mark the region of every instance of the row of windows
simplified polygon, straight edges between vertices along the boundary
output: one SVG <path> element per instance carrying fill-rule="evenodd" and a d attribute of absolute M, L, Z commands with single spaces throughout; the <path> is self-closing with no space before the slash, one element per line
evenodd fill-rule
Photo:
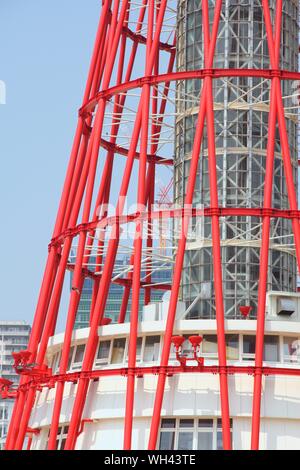
<path fill-rule="evenodd" d="M 222 424 L 220 419 L 192 419 L 166 418 L 161 421 L 159 444 L 159 450 L 223 450 L 222 439 Z M 232 419 L 230 423 L 232 434 Z"/>
<path fill-rule="evenodd" d="M 97 355 L 95 361 L 95 367 L 110 364 L 114 365 L 118 364 L 122 364 L 127 361 L 128 353 L 128 340 L 125 338 L 116 338 L 112 340 L 101 341 L 99 345 Z M 137 339 L 137 361 L 139 362 L 143 359 L 144 362 L 153 362 L 158 360 L 160 349 L 160 336 L 149 336 Z M 81 368 L 85 350 L 85 344 L 81 344 L 74 347 L 73 345 L 70 350 L 68 366 L 68 370 L 77 370 Z M 57 372 L 59 367 L 60 353 L 58 353 L 53 356 L 52 365 L 53 373 Z"/>
<path fill-rule="evenodd" d="M 222 439 L 222 424 L 220 419 L 215 419 L 163 418 L 161 422 L 159 442 L 159 450 L 223 450 Z M 68 425 L 59 426 L 56 443 L 56 450 L 64 450 L 65 445 L 69 428 Z M 232 435 L 232 420 L 230 420 L 231 433 Z M 49 438 L 50 429 L 47 433 Z M 47 439 L 46 447 L 47 449 L 48 441 Z"/>
<path fill-rule="evenodd" d="M 9 336 L 2 336 L 1 338 L 1 342 L 12 344 L 27 344 L 28 342 L 28 336 L 11 336 L 7 335 Z"/>
<path fill-rule="evenodd" d="M 0 326 L 0 334 L 7 332 L 17 332 L 15 333 L 25 332 L 29 333 L 30 331 L 30 327 L 29 325 L 25 325 L 23 326 Z"/>
<path fill-rule="evenodd" d="M 269 362 L 300 363 L 300 341 L 298 337 L 288 336 L 281 337 L 273 335 L 266 335 L 264 341 L 264 361 Z M 94 366 L 99 367 L 110 364 L 115 365 L 119 365 L 126 364 L 128 359 L 128 339 L 124 338 L 114 338 L 116 339 L 100 341 Z M 256 335 L 252 335 L 226 334 L 226 352 L 228 360 L 241 361 L 253 361 L 255 358 Z M 152 336 L 138 337 L 136 358 L 137 362 L 155 362 L 159 360 L 162 343 L 161 336 Z M 200 350 L 200 353 L 207 359 L 215 360 L 218 358 L 217 335 L 204 335 Z M 85 348 L 85 344 L 79 344 L 71 347 L 69 357 L 68 370 L 80 370 L 84 356 Z M 192 333 L 185 335 L 186 340 L 183 344 L 182 350 L 182 354 L 188 357 L 192 352 L 192 348 L 188 338 Z M 58 373 L 60 357 L 60 352 L 54 355 L 51 364 L 54 373 Z M 175 361 L 175 352 L 172 348 L 170 359 Z"/>
<path fill-rule="evenodd" d="M 19 346 L 15 345 L 9 345 L 5 344 L 5 352 L 18 352 L 24 349 L 24 347 L 28 344 L 26 343 L 23 344 Z"/>

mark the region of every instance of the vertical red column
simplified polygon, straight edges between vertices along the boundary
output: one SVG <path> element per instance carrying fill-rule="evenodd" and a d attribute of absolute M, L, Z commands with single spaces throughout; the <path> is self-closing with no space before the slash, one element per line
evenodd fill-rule
<path fill-rule="evenodd" d="M 157 441 L 166 377 L 166 368 L 168 364 L 172 336 L 180 285 L 185 249 L 190 218 L 190 209 L 192 205 L 200 151 L 203 135 L 205 115 L 209 123 L 210 133 L 210 167 L 212 172 L 216 171 L 214 156 L 214 132 L 211 123 L 213 108 L 213 103 L 211 93 L 211 79 L 208 74 L 204 80 L 194 141 L 190 169 L 184 206 L 184 217 L 182 223 L 182 228 L 177 250 L 169 309 L 168 314 L 159 374 L 149 440 L 149 449 L 155 449 Z M 217 279 L 214 286 L 217 292 L 218 343 L 221 372 L 220 376 L 223 443 L 225 449 L 230 449 L 230 437 L 228 391 L 227 377 L 225 368 L 226 364 L 226 357 L 224 327 L 224 316 L 222 292 L 222 278 L 219 239 L 218 216 L 213 223 L 213 241 L 214 253 L 216 257 L 214 263 L 215 275 Z M 205 26 L 206 42 L 205 46 L 207 70 L 212 68 L 222 5 L 222 0 L 216 2 L 211 38 L 209 39 L 209 28 L 206 21 Z M 211 203 L 218 204 L 215 198 L 217 190 L 216 178 L 211 179 Z"/>
<path fill-rule="evenodd" d="M 282 0 L 277 0 L 276 4 L 275 25 L 275 33 L 273 34 L 269 4 L 267 0 L 262 0 L 263 9 L 267 36 L 271 67 L 274 71 L 274 76 L 272 80 L 270 95 L 269 134 L 268 138 L 266 170 L 264 192 L 264 209 L 270 209 L 272 205 L 273 177 L 276 122 L 277 119 L 282 149 L 283 161 L 289 202 L 291 210 L 297 210 L 298 206 L 292 169 L 288 138 L 285 121 L 284 110 L 282 102 L 282 94 L 279 74 L 275 72 L 280 69 L 280 54 L 282 23 Z M 265 321 L 265 313 L 269 254 L 270 224 L 270 217 L 267 213 L 263 218 L 262 231 L 262 240 L 260 264 L 256 338 L 255 369 L 253 399 L 251 445 L 252 450 L 259 450 L 260 421 L 262 390 L 262 374 L 264 343 Z M 293 219 L 292 223 L 294 235 L 297 260 L 299 271 L 300 263 L 300 237 L 299 222 L 297 219 Z"/>

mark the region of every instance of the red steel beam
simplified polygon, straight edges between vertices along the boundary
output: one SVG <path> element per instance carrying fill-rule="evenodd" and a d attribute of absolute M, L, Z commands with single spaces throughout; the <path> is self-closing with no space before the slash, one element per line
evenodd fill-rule
<path fill-rule="evenodd" d="M 183 218 L 186 212 L 188 211 L 190 217 L 202 216 L 205 217 L 211 217 L 215 215 L 219 217 L 248 216 L 263 218 L 267 216 L 271 218 L 282 218 L 291 220 L 295 219 L 299 221 L 300 219 L 300 212 L 298 209 L 290 210 L 259 208 L 236 208 L 232 207 L 228 208 L 224 207 L 219 207 L 215 208 L 207 208 L 198 210 L 194 208 L 186 209 L 173 209 L 153 211 L 151 213 L 152 220 L 164 218 Z M 94 221 L 84 224 L 80 224 L 63 232 L 57 237 L 52 239 L 49 245 L 50 248 L 55 245 L 60 245 L 70 234 L 74 237 L 78 235 L 82 231 L 88 232 L 100 228 L 104 228 L 108 225 L 112 226 L 126 224 L 130 222 L 134 222 L 137 218 L 144 218 L 145 221 L 149 216 L 148 212 L 142 212 L 144 213 L 138 212 L 126 215 L 118 216 L 105 217 L 99 221 Z"/>
<path fill-rule="evenodd" d="M 215 297 L 216 312 L 217 332 L 218 354 L 220 369 L 220 388 L 221 410 L 222 429 L 223 445 L 224 450 L 231 450 L 231 444 L 230 421 L 229 406 L 228 385 L 226 369 L 226 353 L 225 330 L 223 293 L 222 267 L 220 233 L 219 217 L 213 214 L 211 218 L 212 238 L 212 248 L 213 266 Z M 206 107 L 207 129 L 208 151 L 209 184 L 210 192 L 210 205 L 214 208 L 218 208 L 218 190 L 215 139 L 214 118 L 214 102 L 211 76 L 206 76 Z M 204 39 L 204 55 L 205 65 L 208 69 L 212 64 L 209 60 L 210 49 L 209 14 L 208 0 L 203 0 L 202 4 L 202 8 Z M 215 14 L 220 14 L 220 11 L 216 10 Z"/>
<path fill-rule="evenodd" d="M 163 348 L 161 359 L 161 370 L 159 375 L 151 425 L 148 449 L 152 450 L 155 449 L 157 440 L 166 378 L 165 368 L 167 367 L 169 358 L 173 329 L 175 318 L 180 285 L 187 235 L 187 229 L 189 225 L 190 217 L 186 213 L 182 221 L 182 232 L 179 240 L 175 263 L 173 279 L 173 283 L 166 326 Z M 192 206 L 195 183 L 202 140 L 206 110 L 206 79 L 203 86 L 195 134 L 193 147 L 185 201 L 185 208 Z M 212 36 L 210 42 L 207 61 L 210 66 L 213 62 L 214 52 L 222 4 L 222 0 L 217 0 L 215 8 Z"/>
<path fill-rule="evenodd" d="M 273 82 L 274 90 L 271 96 L 270 121 L 271 126 L 268 147 L 269 151 L 267 163 L 264 208 L 267 209 L 271 206 L 271 202 L 273 171 L 273 156 L 275 141 L 275 125 L 274 120 L 276 115 L 278 123 L 281 144 L 284 170 L 287 186 L 288 198 L 291 210 L 298 210 L 297 198 L 296 194 L 287 133 L 280 81 L 280 77 L 274 77 Z M 254 381 L 252 430 L 251 443 L 251 448 L 256 451 L 259 447 L 260 415 L 262 384 L 261 374 L 259 372 L 263 359 L 264 328 L 265 318 L 265 304 L 268 264 L 268 253 L 270 221 L 267 216 L 263 222 L 263 238 L 260 267 L 259 307 L 257 321 L 257 335 L 255 359 L 257 370 Z M 277 0 L 275 20 L 275 39 L 273 33 L 269 5 L 267 0 L 262 0 L 271 65 L 274 69 L 279 63 L 281 31 L 281 20 L 282 0 Z M 295 242 L 296 254 L 298 266 L 298 270 L 300 270 L 300 231 L 299 220 L 292 218 L 292 224 Z"/>
<path fill-rule="evenodd" d="M 133 257 L 134 255 L 134 263 L 132 281 L 132 300 L 130 316 L 130 323 L 129 346 L 128 359 L 129 371 L 127 379 L 124 432 L 124 450 L 130 450 L 131 448 L 133 417 L 135 380 L 135 375 L 130 372 L 136 365 L 136 356 L 140 291 L 143 240 L 143 223 L 137 219 L 135 231 L 134 246 Z M 143 206 L 145 202 L 147 165 L 148 138 L 149 130 L 148 125 L 150 110 L 150 87 L 147 83 L 143 88 L 141 97 L 142 109 L 141 136 L 138 182 L 137 195 L 138 207 Z M 145 72 L 151 74 L 154 62 L 150 63 L 151 55 L 154 15 L 154 0 L 149 0 L 147 42 Z M 167 5 L 165 1 L 164 7 Z"/>
<path fill-rule="evenodd" d="M 261 369 L 263 361 L 265 322 L 265 310 L 267 289 L 269 258 L 270 230 L 271 217 L 267 213 L 263 218 L 262 227 L 262 243 L 260 253 L 260 267 L 259 278 L 256 341 L 255 361 L 256 369 L 254 380 L 253 400 L 252 423 L 251 446 L 252 450 L 258 450 L 259 446 L 260 416 L 261 408 L 262 378 Z M 273 174 L 274 168 L 276 129 L 276 107 L 277 83 L 281 83 L 278 77 L 272 78 L 270 96 L 270 108 L 268 128 L 269 134 L 267 145 L 267 149 L 266 168 L 264 190 L 264 209 L 271 209 L 272 203 Z M 266 26 L 269 49 L 270 60 L 272 68 L 279 68 L 282 9 L 282 0 L 277 0 L 276 7 L 276 14 L 275 37 L 274 41 L 270 18 L 269 1 L 262 0 L 262 3 Z"/>
<path fill-rule="evenodd" d="M 52 387 L 55 383 L 63 381 L 64 382 L 76 383 L 83 378 L 93 380 L 103 377 L 118 376 L 127 377 L 128 373 L 132 373 L 136 376 L 142 377 L 144 375 L 159 375 L 163 366 L 148 366 L 146 367 L 136 367 L 130 370 L 126 367 L 107 369 L 96 369 L 88 371 L 73 372 L 64 374 L 57 374 L 51 377 L 50 381 L 44 378 L 40 380 L 36 377 L 32 380 L 21 386 L 21 390 L 26 390 L 32 385 L 46 387 Z M 218 365 L 205 365 L 205 362 L 203 366 L 183 366 L 169 365 L 163 368 L 164 372 L 169 376 L 184 373 L 189 373 L 194 374 L 196 373 L 217 375 L 224 372 L 224 369 Z M 275 376 L 300 377 L 300 368 L 295 368 L 273 367 L 263 366 L 259 372 L 265 376 Z M 235 366 L 227 365 L 225 371 L 227 375 L 243 374 L 253 376 L 257 373 L 257 366 Z"/>
<path fill-rule="evenodd" d="M 156 76 L 145 76 L 107 89 L 100 92 L 85 105 L 79 109 L 79 114 L 85 116 L 94 109 L 100 99 L 106 98 L 110 98 L 115 95 L 137 88 L 141 88 L 144 84 L 155 85 L 162 83 L 185 80 L 197 79 L 204 80 L 206 76 L 211 76 L 212 79 L 239 77 L 248 77 L 270 79 L 276 76 L 282 80 L 290 80 L 295 81 L 300 80 L 300 72 L 295 72 L 278 69 L 227 69 L 216 69 L 202 69 L 194 71 L 170 72 Z"/>

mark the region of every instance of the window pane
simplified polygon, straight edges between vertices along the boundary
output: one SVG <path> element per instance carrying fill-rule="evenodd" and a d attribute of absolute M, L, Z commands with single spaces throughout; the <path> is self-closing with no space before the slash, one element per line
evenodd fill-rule
<path fill-rule="evenodd" d="M 254 335 L 244 335 L 243 338 L 243 353 L 246 354 L 255 354 L 255 350 L 256 338 Z"/>
<path fill-rule="evenodd" d="M 109 353 L 110 349 L 110 341 L 101 341 L 99 345 L 97 357 L 98 360 L 101 360 L 101 362 L 108 362 Z M 107 361 L 104 361 L 105 360 Z"/>
<path fill-rule="evenodd" d="M 219 430 L 217 432 L 217 450 L 223 450 L 223 443 L 222 432 L 223 431 Z M 232 429 L 230 434 L 231 444 L 232 442 Z"/>
<path fill-rule="evenodd" d="M 65 445 L 66 441 L 66 439 L 62 439 L 60 447 L 60 450 L 64 450 Z"/>
<path fill-rule="evenodd" d="M 265 336 L 264 341 L 264 359 L 265 361 L 278 362 L 279 360 L 279 337 L 277 336 Z"/>
<path fill-rule="evenodd" d="M 193 432 L 179 432 L 178 441 L 178 450 L 192 450 L 193 448 Z"/>
<path fill-rule="evenodd" d="M 202 349 L 203 353 L 217 354 L 218 350 L 217 345 L 217 336 L 215 335 L 205 335 L 203 338 Z"/>
<path fill-rule="evenodd" d="M 112 361 L 111 359 L 112 364 L 115 364 L 122 363 L 124 358 L 125 344 L 125 338 L 121 338 L 119 339 L 114 339 L 113 344 Z"/>
<path fill-rule="evenodd" d="M 145 346 L 144 357 L 144 361 L 154 361 L 158 360 L 159 355 L 160 337 L 161 336 L 153 336 L 149 337 L 146 337 Z"/>
<path fill-rule="evenodd" d="M 161 429 L 162 428 L 175 428 L 175 426 L 176 420 L 174 419 L 162 419 Z"/>
<path fill-rule="evenodd" d="M 232 335 L 226 335 L 226 355 L 227 359 L 236 360 L 240 359 L 239 358 L 239 339 L 238 335 L 234 334 Z"/>
<path fill-rule="evenodd" d="M 162 450 L 173 450 L 174 448 L 174 443 L 175 433 L 173 432 L 161 432 L 160 436 L 160 440 L 159 449 Z"/>
<path fill-rule="evenodd" d="M 139 337 L 137 339 L 136 350 L 136 354 L 138 358 L 139 355 L 139 357 L 141 356 L 142 344 L 142 339 L 143 338 Z"/>
<path fill-rule="evenodd" d="M 212 428 L 213 426 L 213 420 L 211 419 L 199 419 L 198 423 L 198 427 L 205 428 Z"/>
<path fill-rule="evenodd" d="M 298 362 L 300 358 L 300 343 L 298 338 L 292 337 L 284 337 L 283 340 L 284 354 L 284 358 L 285 362 Z"/>
<path fill-rule="evenodd" d="M 199 432 L 198 435 L 198 450 L 212 450 L 213 444 L 213 433 L 211 432 Z"/>
<path fill-rule="evenodd" d="M 217 450 L 223 450 L 223 444 L 222 431 L 217 431 Z"/>
<path fill-rule="evenodd" d="M 70 369 L 73 355 L 74 347 L 72 346 L 70 350 L 68 361 L 68 369 Z"/>
<path fill-rule="evenodd" d="M 192 419 L 181 419 L 180 422 L 179 426 L 182 428 L 193 428 L 194 426 L 194 420 Z"/>
<path fill-rule="evenodd" d="M 139 359 L 140 359 L 141 355 L 142 345 L 142 338 L 140 337 L 137 338 L 136 349 L 136 358 Z M 129 348 L 128 346 L 127 355 L 127 360 L 128 358 L 129 352 Z M 129 343 L 130 345 L 130 342 Z"/>
<path fill-rule="evenodd" d="M 74 363 L 81 363 L 83 360 L 85 348 L 85 345 L 79 345 L 78 347 L 77 345 L 75 356 Z"/>

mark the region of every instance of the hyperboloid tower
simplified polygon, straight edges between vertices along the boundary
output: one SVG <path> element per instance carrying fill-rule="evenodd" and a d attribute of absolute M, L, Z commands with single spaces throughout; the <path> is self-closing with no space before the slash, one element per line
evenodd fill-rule
<path fill-rule="evenodd" d="M 300 232 L 297 200 L 298 62 L 298 2 L 291 0 L 136 0 L 103 0 L 96 40 L 65 181 L 40 292 L 28 349 L 14 355 L 15 367 L 22 379 L 17 391 L 6 381 L 0 381 L 2 395 L 16 399 L 6 444 L 7 449 L 165 449 L 300 449 L 300 347 L 300 300 L 296 283 L 300 260 Z M 174 177 L 174 207 L 155 207 L 157 181 L 170 181 L 170 171 Z M 78 304 L 85 294 L 83 287 L 87 278 L 92 284 L 92 296 L 80 305 L 88 305 L 89 328 L 74 329 Z M 114 283 L 122 287 L 122 300 L 117 323 L 111 323 L 108 293 Z M 67 310 L 61 307 L 64 283 L 69 284 L 68 271 L 72 271 L 72 286 Z M 171 270 L 172 283 L 156 275 Z M 63 332 L 57 331 L 58 318 L 66 324 Z M 155 301 L 157 292 L 164 293 L 162 301 Z M 162 249 L 162 225 L 166 231 Z"/>

